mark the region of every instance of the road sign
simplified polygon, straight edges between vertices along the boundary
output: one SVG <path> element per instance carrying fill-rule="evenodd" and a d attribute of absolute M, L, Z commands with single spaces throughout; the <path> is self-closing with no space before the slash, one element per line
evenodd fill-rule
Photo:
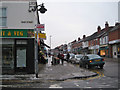
<path fill-rule="evenodd" d="M 38 33 L 38 37 L 41 39 L 46 39 L 46 34 L 44 33 Z"/>
<path fill-rule="evenodd" d="M 36 30 L 40 31 L 44 31 L 45 25 L 43 24 L 37 24 L 36 26 Z"/>

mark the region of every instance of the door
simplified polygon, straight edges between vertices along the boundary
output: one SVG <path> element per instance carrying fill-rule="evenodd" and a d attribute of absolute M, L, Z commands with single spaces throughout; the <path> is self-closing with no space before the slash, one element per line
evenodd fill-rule
<path fill-rule="evenodd" d="M 16 50 L 16 66 L 15 64 L 17 71 L 22 70 L 24 71 L 26 67 L 26 47 L 17 47 Z"/>
<path fill-rule="evenodd" d="M 115 45 L 114 44 L 112 48 L 113 50 L 113 58 L 117 58 L 117 46 Z"/>

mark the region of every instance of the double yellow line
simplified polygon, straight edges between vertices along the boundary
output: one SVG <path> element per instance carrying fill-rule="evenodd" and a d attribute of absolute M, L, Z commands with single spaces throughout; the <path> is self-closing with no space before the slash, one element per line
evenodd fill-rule
<path fill-rule="evenodd" d="M 90 77 L 86 79 L 86 80 L 99 78 L 104 76 L 105 75 L 101 72 L 99 72 L 95 70 L 92 71 L 98 74 L 98 75 L 94 77 Z"/>

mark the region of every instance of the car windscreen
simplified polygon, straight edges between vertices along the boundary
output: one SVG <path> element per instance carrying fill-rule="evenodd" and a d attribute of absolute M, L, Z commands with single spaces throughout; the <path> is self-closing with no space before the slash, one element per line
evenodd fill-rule
<path fill-rule="evenodd" d="M 100 56 L 96 55 L 89 55 L 87 56 L 91 59 L 98 58 L 102 58 Z"/>

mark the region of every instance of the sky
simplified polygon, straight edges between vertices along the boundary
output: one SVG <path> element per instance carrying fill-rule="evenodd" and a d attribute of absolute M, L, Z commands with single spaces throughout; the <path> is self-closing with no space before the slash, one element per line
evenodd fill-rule
<path fill-rule="evenodd" d="M 89 36 L 90 35 L 97 31 L 97 27 L 100 26 L 103 28 L 105 27 L 105 23 L 107 20 L 110 26 L 114 26 L 116 21 L 117 23 L 118 21 L 118 1 L 120 0 L 37 0 L 38 4 L 44 3 L 44 5 L 47 10 L 45 14 L 40 14 L 39 12 L 40 22 L 41 24 L 45 24 L 45 31 L 42 32 L 46 33 L 47 38 L 48 39 L 44 40 L 46 44 L 50 46 L 50 38 L 51 40 L 51 48 L 54 48 L 63 44 L 67 44 L 73 41 L 74 40 L 78 40 L 78 38 L 79 36 L 82 40 L 83 35 Z M 51 39 L 50 37 L 51 35 Z"/>

